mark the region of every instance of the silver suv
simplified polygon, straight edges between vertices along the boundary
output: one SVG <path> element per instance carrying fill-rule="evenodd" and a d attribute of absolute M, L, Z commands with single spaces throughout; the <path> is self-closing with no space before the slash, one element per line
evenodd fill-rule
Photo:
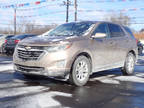
<path fill-rule="evenodd" d="M 137 57 L 137 48 L 136 41 L 134 37 L 129 36 L 130 34 L 126 32 L 123 26 L 116 24 L 108 22 L 82 21 L 84 22 L 74 22 L 63 24 L 48 32 L 40 36 L 31 38 L 25 39 L 18 44 L 15 50 L 14 54 L 13 59 L 15 70 L 22 73 L 27 76 L 28 75 L 44 75 L 50 77 L 57 77 L 68 78 L 71 83 L 78 86 L 82 86 L 86 84 L 88 80 L 90 75 L 96 72 L 116 68 L 121 68 L 124 75 L 130 75 L 134 73 L 134 68 Z"/>

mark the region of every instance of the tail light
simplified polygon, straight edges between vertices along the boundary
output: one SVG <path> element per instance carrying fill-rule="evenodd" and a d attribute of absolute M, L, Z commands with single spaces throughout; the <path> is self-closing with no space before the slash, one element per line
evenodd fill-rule
<path fill-rule="evenodd" d="M 7 43 L 7 40 L 5 40 L 5 43 Z"/>
<path fill-rule="evenodd" d="M 16 44 L 21 40 L 15 40 L 15 44 Z"/>
<path fill-rule="evenodd" d="M 138 45 L 138 40 L 136 38 L 136 42 Z"/>

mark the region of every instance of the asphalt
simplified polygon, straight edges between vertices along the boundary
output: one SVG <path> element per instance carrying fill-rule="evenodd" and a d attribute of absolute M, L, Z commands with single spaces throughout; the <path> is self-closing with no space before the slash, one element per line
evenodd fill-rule
<path fill-rule="evenodd" d="M 86 85 L 82 87 L 76 87 L 72 85 L 71 86 L 68 82 L 47 78 L 49 77 L 33 77 L 27 78 L 22 75 L 23 74 L 18 73 L 13 70 L 12 59 L 12 57 L 8 57 L 6 56 L 0 55 L 0 108 L 144 108 L 144 57 L 143 55 L 139 56 L 139 59 L 135 69 L 135 75 L 131 76 L 122 76 L 122 75 L 119 69 L 115 69 L 96 73 L 90 77 L 90 79 Z"/>

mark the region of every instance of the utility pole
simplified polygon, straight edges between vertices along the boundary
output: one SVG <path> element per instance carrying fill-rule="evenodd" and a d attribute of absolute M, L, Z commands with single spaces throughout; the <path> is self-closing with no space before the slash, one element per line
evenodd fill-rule
<path fill-rule="evenodd" d="M 75 14 L 75 21 L 77 21 L 77 0 L 74 1 Z"/>
<path fill-rule="evenodd" d="M 67 0 L 66 7 L 66 22 L 68 22 L 69 16 L 69 0 Z"/>
<path fill-rule="evenodd" d="M 16 35 L 16 8 L 14 8 L 14 35 Z"/>
<path fill-rule="evenodd" d="M 63 1 L 63 5 L 67 6 L 66 7 L 66 22 L 70 21 L 69 20 L 69 7 L 71 4 L 72 3 L 68 0 L 67 1 Z"/>

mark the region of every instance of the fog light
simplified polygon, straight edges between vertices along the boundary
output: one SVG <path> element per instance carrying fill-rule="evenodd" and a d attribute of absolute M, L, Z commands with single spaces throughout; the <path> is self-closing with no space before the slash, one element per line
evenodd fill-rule
<path fill-rule="evenodd" d="M 60 60 L 62 61 L 59 61 L 56 63 L 56 67 L 59 68 L 64 68 L 66 63 L 66 61 L 64 60 Z"/>
<path fill-rule="evenodd" d="M 51 56 L 51 58 L 55 58 L 53 59 L 58 60 L 66 59 L 67 55 L 65 51 L 58 51 L 60 52 L 53 53 Z"/>
<path fill-rule="evenodd" d="M 58 61 L 52 66 L 47 68 L 49 72 L 50 71 L 55 71 L 53 70 L 57 71 L 56 70 L 61 68 L 65 68 L 66 62 L 65 60 L 60 60 L 62 61 Z"/>

